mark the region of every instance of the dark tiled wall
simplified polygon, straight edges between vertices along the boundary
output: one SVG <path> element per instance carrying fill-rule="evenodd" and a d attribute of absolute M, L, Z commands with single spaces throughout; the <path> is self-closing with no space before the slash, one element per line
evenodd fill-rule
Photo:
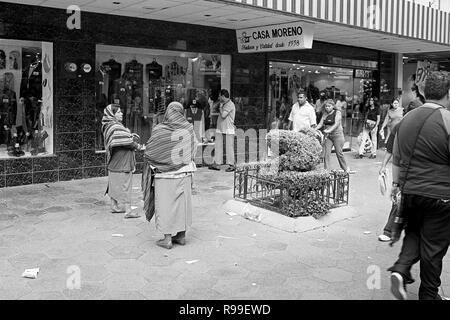
<path fill-rule="evenodd" d="M 65 10 L 0 2 L 0 38 L 54 42 L 54 156 L 0 160 L 0 188 L 37 183 L 45 183 L 102 176 L 106 175 L 105 153 L 95 153 L 95 84 L 94 73 L 80 78 L 70 78 L 64 73 L 63 66 L 66 61 L 84 62 L 95 66 L 95 44 L 103 44 L 147 48 L 230 54 L 235 51 L 235 32 L 230 30 L 143 19 L 81 12 L 81 30 L 70 30 L 65 26 L 68 15 Z M 142 171 L 143 156 L 141 152 L 137 156 L 137 173 Z"/>

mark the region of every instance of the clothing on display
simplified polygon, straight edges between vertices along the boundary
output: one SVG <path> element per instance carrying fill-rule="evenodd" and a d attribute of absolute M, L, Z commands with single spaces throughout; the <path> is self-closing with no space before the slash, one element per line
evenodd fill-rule
<path fill-rule="evenodd" d="M 1 50 L 0 51 L 0 69 L 5 69 L 6 67 L 6 56 L 5 51 Z"/>
<path fill-rule="evenodd" d="M 108 77 L 109 81 L 108 86 L 108 102 L 113 103 L 112 96 L 115 92 L 112 91 L 114 86 L 114 81 L 121 78 L 122 74 L 122 67 L 121 63 L 117 62 L 112 57 L 111 59 L 107 61 L 102 63 L 103 66 L 107 67 Z"/>
<path fill-rule="evenodd" d="M 17 105 L 16 94 L 15 92 L 5 87 L 0 94 L 0 144 L 9 144 L 11 138 L 10 133 L 10 129 L 13 123 L 13 113 L 15 113 L 17 109 Z"/>
<path fill-rule="evenodd" d="M 40 99 L 42 98 L 42 63 L 37 57 L 33 62 L 23 69 L 22 74 L 22 78 L 20 92 L 20 97 L 26 97 L 24 98 L 34 97 Z"/>
<path fill-rule="evenodd" d="M 19 51 L 14 51 L 16 50 L 9 52 L 9 69 L 12 70 L 18 70 L 19 68 L 19 62 L 20 55 Z"/>
<path fill-rule="evenodd" d="M 202 141 L 202 139 L 205 135 L 205 124 L 204 113 L 202 109 L 198 108 L 196 100 L 194 100 L 191 105 L 190 107 L 185 110 L 185 116 L 188 122 L 192 124 L 194 128 L 195 136 L 196 134 L 197 141 Z"/>
<path fill-rule="evenodd" d="M 150 81 L 158 80 L 161 79 L 161 78 L 163 74 L 163 69 L 162 65 L 158 64 L 155 58 L 152 63 L 146 65 L 146 71 L 148 75 Z"/>

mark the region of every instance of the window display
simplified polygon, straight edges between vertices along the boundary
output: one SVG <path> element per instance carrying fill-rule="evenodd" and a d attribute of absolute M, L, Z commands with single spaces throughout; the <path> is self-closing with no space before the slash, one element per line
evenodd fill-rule
<path fill-rule="evenodd" d="M 0 39 L 0 158 L 13 158 L 51 154 L 53 149 L 53 94 L 52 90 L 53 78 L 53 70 L 52 66 L 53 56 L 53 47 L 52 43 L 9 40 Z"/>
<path fill-rule="evenodd" d="M 139 134 L 143 143 L 150 138 L 152 127 L 162 121 L 167 107 L 171 101 L 178 101 L 184 104 L 186 117 L 195 126 L 198 141 L 205 140 L 205 132 L 214 126 L 215 113 L 211 111 L 212 102 L 217 100 L 218 93 L 222 88 L 229 89 L 230 81 L 231 57 L 226 55 L 220 55 L 135 48 L 100 45 L 96 46 L 96 104 L 97 108 L 96 119 L 97 127 L 96 150 L 104 150 L 104 143 L 101 128 L 101 122 L 104 108 L 111 103 L 119 104 L 124 115 L 123 124 L 132 131 Z"/>

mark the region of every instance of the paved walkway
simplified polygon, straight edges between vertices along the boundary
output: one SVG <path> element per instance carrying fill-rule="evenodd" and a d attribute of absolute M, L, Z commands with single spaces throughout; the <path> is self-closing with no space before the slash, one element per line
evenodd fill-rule
<path fill-rule="evenodd" d="M 155 243 L 161 236 L 155 229 L 154 221 L 148 223 L 144 219 L 124 220 L 121 214 L 110 214 L 109 200 L 104 194 L 106 178 L 8 188 L 0 191 L 0 299 L 288 299 L 390 299 L 387 269 L 395 260 L 400 248 L 399 244 L 393 248 L 377 241 L 377 235 L 384 225 L 389 209 L 389 200 L 380 196 L 376 178 L 380 160 L 353 160 L 351 154 L 347 154 L 348 161 L 357 174 L 351 176 L 350 204 L 360 215 L 354 219 L 342 221 L 325 228 L 300 234 L 287 233 L 240 217 L 230 217 L 221 209 L 221 205 L 232 198 L 233 173 L 213 172 L 201 167 L 195 179 L 198 194 L 194 196 L 193 228 L 187 232 L 188 244 L 184 247 L 176 246 L 171 250 L 160 249 Z M 141 210 L 140 175 L 134 177 L 133 204 Z M 444 292 L 450 294 L 450 263 L 446 258 L 442 278 Z M 40 267 L 37 279 L 21 278 L 24 269 Z M 412 299 L 417 299 L 418 283 L 409 287 Z M 413 273 L 418 279 L 418 265 Z M 369 276 L 372 288 L 367 287 Z"/>

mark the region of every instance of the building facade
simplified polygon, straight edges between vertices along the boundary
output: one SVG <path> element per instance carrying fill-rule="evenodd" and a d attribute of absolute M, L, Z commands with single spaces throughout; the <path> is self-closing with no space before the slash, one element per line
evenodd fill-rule
<path fill-rule="evenodd" d="M 369 96 L 377 96 L 385 104 L 401 92 L 403 80 L 402 53 L 413 52 L 414 48 L 442 51 L 448 47 L 448 14 L 414 5 L 407 1 L 352 1 L 348 0 L 294 1 L 279 0 L 237 1 L 121 1 L 120 9 L 112 10 L 109 1 L 83 1 L 99 6 L 81 6 L 79 25 L 76 10 L 67 10 L 68 2 L 46 6 L 45 1 L 37 1 L 33 6 L 1 1 L 0 22 L 0 87 L 2 95 L 0 113 L 0 188 L 21 185 L 53 182 L 102 176 L 107 174 L 101 128 L 102 112 L 107 103 L 118 102 L 125 111 L 125 124 L 146 141 L 170 101 L 181 101 L 187 108 L 194 105 L 205 111 L 214 106 L 211 102 L 221 88 L 229 89 L 237 108 L 236 127 L 244 129 L 268 129 L 283 111 L 283 105 L 293 104 L 298 89 L 307 89 L 309 100 L 316 100 L 322 91 L 335 100 L 342 96 L 348 105 L 346 126 L 349 139 L 359 130 L 355 111 Z M 309 49 L 239 53 L 239 31 L 252 27 L 299 21 L 315 26 L 313 46 Z M 204 113 L 199 135 L 214 127 L 214 120 Z M 138 172 L 142 169 L 143 153 L 137 153 Z M 178 14 L 177 19 L 163 13 L 172 9 Z M 398 21 L 393 18 L 406 11 L 413 15 L 404 14 Z M 200 151 L 196 162 L 203 164 Z M 257 156 L 246 153 L 245 160 Z"/>

